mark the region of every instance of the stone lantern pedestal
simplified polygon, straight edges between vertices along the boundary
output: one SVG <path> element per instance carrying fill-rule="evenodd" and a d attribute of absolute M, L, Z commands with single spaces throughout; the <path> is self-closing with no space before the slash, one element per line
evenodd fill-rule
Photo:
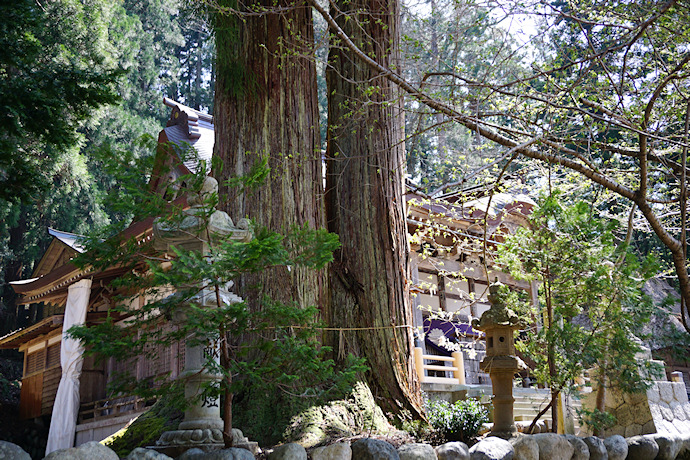
<path fill-rule="evenodd" d="M 492 382 L 494 422 L 491 434 L 503 438 L 508 438 L 514 435 L 517 431 L 514 420 L 513 378 L 515 373 L 522 369 L 524 365 L 520 359 L 515 355 L 514 338 L 514 331 L 520 328 L 523 324 L 512 310 L 508 309 L 505 303 L 505 294 L 501 293 L 502 284 L 497 281 L 490 286 L 489 299 L 491 303 L 491 308 L 482 314 L 480 319 L 475 319 L 472 324 L 472 328 L 485 332 L 486 338 L 486 356 L 480 364 L 480 370 L 489 373 Z"/>
<path fill-rule="evenodd" d="M 504 434 L 510 435 L 518 431 L 514 422 L 514 412 L 513 379 L 514 375 L 520 368 L 517 358 L 507 356 L 505 357 L 485 358 L 480 364 L 480 369 L 485 372 L 489 373 L 492 382 L 493 396 L 492 400 L 494 413 L 494 423 L 491 433 L 503 437 Z"/>

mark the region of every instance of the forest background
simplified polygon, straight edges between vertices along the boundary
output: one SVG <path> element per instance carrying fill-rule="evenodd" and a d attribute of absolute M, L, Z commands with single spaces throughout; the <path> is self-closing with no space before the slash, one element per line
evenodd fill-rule
<path fill-rule="evenodd" d="M 495 189 L 531 193 L 559 186 L 566 200 L 585 199 L 595 214 L 622 221 L 620 237 L 642 256 L 655 251 L 667 264 L 663 272 L 688 300 L 686 253 L 688 82 L 688 5 L 681 1 L 624 3 L 588 2 L 483 3 L 470 1 L 381 2 L 380 6 L 354 2 L 332 2 L 328 11 L 313 1 L 310 8 L 288 2 L 204 4 L 202 8 L 170 0 L 106 2 L 22 1 L 2 7 L 0 71 L 3 110 L 0 161 L 0 262 L 2 266 L 0 320 L 3 334 L 31 322 L 28 311 L 16 307 L 9 281 L 26 278 L 50 241 L 46 226 L 81 234 L 112 221 L 130 219 L 103 201 L 118 184 L 103 166 L 103 155 L 127 159 L 152 155 L 154 137 L 164 124 L 168 112 L 160 101 L 164 95 L 216 116 L 220 152 L 233 152 L 233 139 L 278 129 L 313 133 L 296 151 L 314 150 L 318 161 L 308 196 L 319 196 L 322 150 L 334 166 L 329 177 L 343 178 L 338 149 L 353 152 L 348 160 L 377 157 L 383 150 L 405 149 L 406 179 L 415 190 L 433 196 L 449 190 L 468 195 Z M 316 104 L 291 119 L 273 120 L 262 126 L 250 125 L 260 111 L 236 103 L 255 90 L 243 70 L 257 64 L 248 57 L 263 53 L 277 62 L 273 76 L 285 93 L 287 78 L 305 83 L 290 96 Z M 347 215 L 338 215 L 338 203 L 367 201 L 362 184 L 327 182 L 326 200 L 337 204 L 303 218 L 345 235 Z M 390 129 L 386 143 L 370 132 L 365 143 L 347 136 L 381 124 Z M 228 171 L 247 170 L 253 160 L 229 154 L 222 157 Z M 232 217 L 261 203 L 230 195 Z M 348 266 L 336 266 L 333 281 L 348 280 Z M 402 192 L 393 189 L 381 196 L 389 207 Z M 344 242 L 343 258 L 347 250 L 366 248 L 355 239 Z M 344 293 L 342 302 L 366 303 L 366 299 Z M 271 206 L 290 208 L 284 192 Z M 262 152 L 291 154 L 268 144 Z M 687 324 L 686 301 L 682 301 L 680 319 Z M 386 296 L 402 295 L 405 289 L 388 289 Z M 319 297 L 313 292 L 299 294 L 312 301 Z M 339 304 L 337 289 L 329 303 Z M 326 318 L 345 324 L 350 318 Z M 402 177 L 402 165 L 397 165 L 395 175 Z"/>

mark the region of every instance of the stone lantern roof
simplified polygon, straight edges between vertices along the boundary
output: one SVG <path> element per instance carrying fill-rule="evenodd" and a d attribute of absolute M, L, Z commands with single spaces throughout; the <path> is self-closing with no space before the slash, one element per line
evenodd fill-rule
<path fill-rule="evenodd" d="M 507 293 L 502 289 L 505 285 L 497 280 L 490 285 L 488 298 L 489 298 L 491 305 L 490 309 L 484 312 L 479 319 L 475 318 L 472 322 L 472 328 L 483 331 L 497 327 L 509 327 L 512 329 L 518 329 L 524 326 L 522 321 L 515 312 L 507 307 L 506 302 Z"/>

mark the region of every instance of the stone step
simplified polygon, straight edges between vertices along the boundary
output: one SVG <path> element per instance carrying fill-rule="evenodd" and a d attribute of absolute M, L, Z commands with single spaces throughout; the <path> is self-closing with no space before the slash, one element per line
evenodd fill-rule
<path fill-rule="evenodd" d="M 535 417 L 537 414 L 535 413 L 533 414 L 514 414 L 514 420 L 519 421 L 532 421 Z M 540 419 L 551 419 L 551 415 L 550 414 L 548 415 L 544 414 Z"/>
<path fill-rule="evenodd" d="M 534 418 L 543 408 L 547 406 L 550 400 L 548 395 L 543 396 L 539 395 L 522 395 L 516 392 L 514 395 L 515 400 L 514 407 L 514 417 L 518 431 L 522 432 L 527 429 Z M 541 432 L 548 431 L 552 423 L 551 409 L 541 416 L 538 427 L 536 432 Z M 582 406 L 580 400 L 571 400 L 570 408 L 574 412 Z M 574 423 L 575 432 L 579 432 L 579 424 L 576 417 Z"/>
<path fill-rule="evenodd" d="M 549 404 L 536 404 L 520 402 L 516 402 L 513 407 L 518 407 L 522 408 L 539 410 L 545 407 Z"/>
<path fill-rule="evenodd" d="M 526 404 L 524 403 L 520 404 L 516 403 L 515 405 L 514 403 L 514 408 L 518 408 L 528 410 L 534 410 L 538 411 L 542 409 L 548 405 L 546 404 Z"/>
<path fill-rule="evenodd" d="M 534 408 L 547 406 L 545 405 L 549 404 L 547 403 L 532 402 L 526 401 L 516 400 L 514 404 L 515 407 L 534 407 Z"/>
<path fill-rule="evenodd" d="M 515 417 L 515 421 L 522 421 L 531 422 L 537 414 L 524 414 L 522 415 L 516 415 Z M 541 420 L 547 420 L 551 421 L 552 419 L 550 414 L 548 415 L 544 414 L 540 419 Z"/>
<path fill-rule="evenodd" d="M 517 414 L 535 414 L 535 415 L 540 412 L 543 408 L 533 408 L 517 407 L 515 408 L 514 409 L 514 413 Z M 546 412 L 550 412 L 550 409 L 549 411 Z"/>
<path fill-rule="evenodd" d="M 542 407 L 548 405 L 549 401 L 528 401 L 524 400 L 516 399 L 514 404 L 517 406 L 536 407 Z"/>

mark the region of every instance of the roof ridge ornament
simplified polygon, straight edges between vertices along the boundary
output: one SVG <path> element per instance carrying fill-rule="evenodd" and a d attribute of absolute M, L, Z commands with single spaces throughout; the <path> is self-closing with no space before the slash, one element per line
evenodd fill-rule
<path fill-rule="evenodd" d="M 189 107 L 182 104 L 169 98 L 164 97 L 163 101 L 165 105 L 173 109 L 171 113 L 170 118 L 166 123 L 166 127 L 175 126 L 175 125 L 180 126 L 183 128 L 189 139 L 194 140 L 201 138 L 201 133 L 199 129 L 199 121 L 201 120 L 212 124 L 214 120 L 212 116 Z"/>

